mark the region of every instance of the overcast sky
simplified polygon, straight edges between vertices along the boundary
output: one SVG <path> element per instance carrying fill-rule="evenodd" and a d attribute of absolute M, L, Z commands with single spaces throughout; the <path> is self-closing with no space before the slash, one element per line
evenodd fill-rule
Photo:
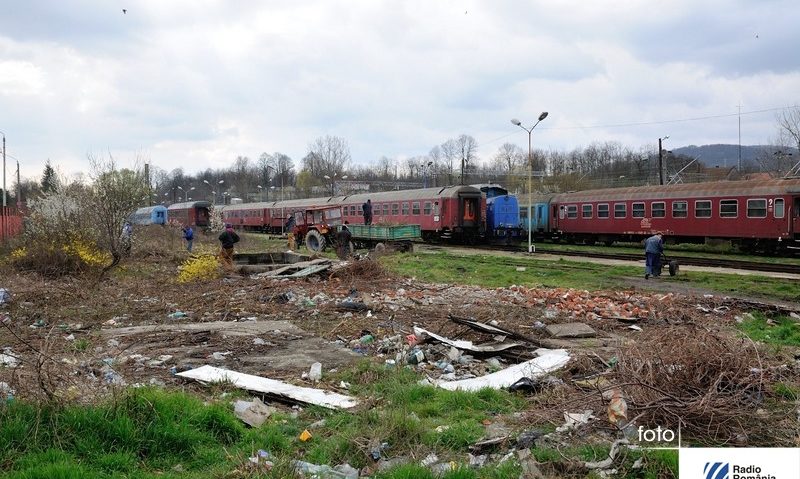
<path fill-rule="evenodd" d="M 283 152 L 299 163 L 314 138 L 329 134 L 347 139 L 355 163 L 372 163 L 381 156 L 402 157 L 426 154 L 433 146 L 465 132 L 476 138 L 482 158 L 490 158 L 501 144 L 510 140 L 527 149 L 527 135 L 508 121 L 515 116 L 530 126 L 542 110 L 551 114 L 533 133 L 535 148 L 570 149 L 595 142 L 616 141 L 637 148 L 670 134 L 667 147 L 737 142 L 737 107 L 741 102 L 742 144 L 764 144 L 775 136 L 775 109 L 800 104 L 800 8 L 795 0 L 724 1 L 686 0 L 654 1 L 320 1 L 109 0 L 27 1 L 3 9 L 0 19 L 0 129 L 7 135 L 7 153 L 22 163 L 22 176 L 39 176 L 48 157 L 64 174 L 88 170 L 86 155 L 111 153 L 125 166 L 138 155 L 167 170 L 182 166 L 187 172 L 228 166 L 238 154 L 256 158 L 262 152 Z M 674 121 L 719 115 L 735 115 L 694 121 Z"/>

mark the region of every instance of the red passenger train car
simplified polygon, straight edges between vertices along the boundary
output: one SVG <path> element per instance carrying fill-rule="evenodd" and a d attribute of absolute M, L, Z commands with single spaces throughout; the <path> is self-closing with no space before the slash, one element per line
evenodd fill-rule
<path fill-rule="evenodd" d="M 777 179 L 753 181 L 730 181 L 592 190 L 554 195 L 550 202 L 550 231 L 552 236 L 570 241 L 594 242 L 637 241 L 658 231 L 664 232 L 668 239 L 675 242 L 701 243 L 711 239 L 730 240 L 747 250 L 770 252 L 787 249 L 800 249 L 800 179 Z"/>
<path fill-rule="evenodd" d="M 238 228 L 263 231 L 280 232 L 290 216 L 309 207 L 340 206 L 344 220 L 354 224 L 363 223 L 362 205 L 369 199 L 372 203 L 374 224 L 419 224 L 424 239 L 451 238 L 468 241 L 476 240 L 483 232 L 484 224 L 482 213 L 486 208 L 479 189 L 469 186 L 443 187 L 370 193 L 342 196 L 243 204 L 224 206 L 223 219 Z"/>
<path fill-rule="evenodd" d="M 212 203 L 205 201 L 194 201 L 172 204 L 167 209 L 167 222 L 176 222 L 183 226 L 190 226 L 203 228 L 209 226 L 210 222 L 210 214 L 209 209 Z"/>

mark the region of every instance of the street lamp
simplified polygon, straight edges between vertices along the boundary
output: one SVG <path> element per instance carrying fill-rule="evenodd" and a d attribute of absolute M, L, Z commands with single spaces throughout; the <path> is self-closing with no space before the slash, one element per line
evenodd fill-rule
<path fill-rule="evenodd" d="M 258 191 L 259 189 L 259 195 L 262 202 L 264 200 L 263 196 L 263 192 L 264 190 L 262 186 L 261 185 L 257 185 Z"/>
<path fill-rule="evenodd" d="M 3 183 L 2 187 L 3 191 L 2 206 L 4 208 L 8 207 L 7 206 L 6 179 L 6 137 L 4 132 L 0 131 L 0 134 L 2 134 L 3 164 Z M 17 188 L 19 191 L 19 184 Z M 19 208 L 19 205 L 16 206 Z"/>
<path fill-rule="evenodd" d="M 533 251 L 532 242 L 532 166 L 532 160 L 531 137 L 533 129 L 548 116 L 548 112 L 545 111 L 540 114 L 536 123 L 529 129 L 523 126 L 520 120 L 512 118 L 511 123 L 525 130 L 528 134 L 529 139 L 528 158 L 528 214 L 527 218 L 528 224 L 528 252 L 530 255 Z"/>

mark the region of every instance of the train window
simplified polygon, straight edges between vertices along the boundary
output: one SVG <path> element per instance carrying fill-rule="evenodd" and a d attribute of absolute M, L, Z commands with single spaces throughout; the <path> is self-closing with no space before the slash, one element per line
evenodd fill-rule
<path fill-rule="evenodd" d="M 736 218 L 738 215 L 738 200 L 720 200 L 720 217 L 727 218 Z"/>
<path fill-rule="evenodd" d="M 646 216 L 645 205 L 644 203 L 633 203 L 632 206 L 632 217 L 635 218 L 643 218 Z"/>
<path fill-rule="evenodd" d="M 607 204 L 598 204 L 597 207 L 597 217 L 600 218 L 609 218 L 609 205 Z"/>
<path fill-rule="evenodd" d="M 382 209 L 384 217 L 389 215 L 389 211 L 390 205 L 387 203 L 386 203 L 382 205 Z"/>
<path fill-rule="evenodd" d="M 651 205 L 652 218 L 663 218 L 666 216 L 665 207 L 665 202 L 653 202 Z"/>
<path fill-rule="evenodd" d="M 349 208 L 349 212 L 350 216 L 356 216 L 356 207 L 355 205 L 351 205 Z"/>
<path fill-rule="evenodd" d="M 783 218 L 784 216 L 784 200 L 781 198 L 777 198 L 774 202 L 774 217 L 777 218 Z"/>
<path fill-rule="evenodd" d="M 583 205 L 582 206 L 582 218 L 583 218 L 587 219 L 592 218 L 593 210 L 593 205 L 589 204 L 585 204 Z"/>
<path fill-rule="evenodd" d="M 391 209 L 391 214 L 396 216 L 397 215 L 399 214 L 399 204 L 397 203 L 393 203 Z"/>
<path fill-rule="evenodd" d="M 420 203 L 418 202 L 413 202 L 412 205 L 412 214 L 415 215 L 419 215 L 420 213 Z"/>
<path fill-rule="evenodd" d="M 672 201 L 672 218 L 686 218 L 688 215 L 688 205 L 686 201 Z"/>
<path fill-rule="evenodd" d="M 404 215 L 408 215 L 409 213 L 409 203 L 405 202 L 403 203 L 402 204 L 402 214 Z"/>
<path fill-rule="evenodd" d="M 359 204 L 358 206 L 357 204 L 357 210 L 359 215 L 363 215 L 363 205 Z"/>
<path fill-rule="evenodd" d="M 712 202 L 709 200 L 700 200 L 695 202 L 695 218 L 710 218 L 712 215 Z"/>
<path fill-rule="evenodd" d="M 625 218 L 627 213 L 626 210 L 626 204 L 624 203 L 616 203 L 614 206 L 614 217 L 617 218 Z"/>
<path fill-rule="evenodd" d="M 567 218 L 570 219 L 576 219 L 578 216 L 577 210 L 578 211 L 577 205 L 568 205 L 567 208 Z"/>
<path fill-rule="evenodd" d="M 767 214 L 767 199 L 747 199 L 747 218 L 766 218 Z"/>
<path fill-rule="evenodd" d="M 432 206 L 431 202 L 425 202 L 423 206 L 424 206 L 423 213 L 425 215 L 431 215 L 432 210 Z"/>

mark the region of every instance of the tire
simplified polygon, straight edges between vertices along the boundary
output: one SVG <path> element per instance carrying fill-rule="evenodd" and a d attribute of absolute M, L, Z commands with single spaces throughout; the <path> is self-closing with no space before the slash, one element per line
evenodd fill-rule
<path fill-rule="evenodd" d="M 310 251 L 317 253 L 325 251 L 326 246 L 326 241 L 324 236 L 320 234 L 317 230 L 309 230 L 305 237 L 305 242 L 306 248 Z"/>
<path fill-rule="evenodd" d="M 374 250 L 377 253 L 383 253 L 386 251 L 386 247 L 384 243 L 380 242 L 375 245 Z"/>
<path fill-rule="evenodd" d="M 675 276 L 678 274 L 679 270 L 679 265 L 677 260 L 672 260 L 668 262 L 668 267 L 669 275 L 671 276 Z"/>

